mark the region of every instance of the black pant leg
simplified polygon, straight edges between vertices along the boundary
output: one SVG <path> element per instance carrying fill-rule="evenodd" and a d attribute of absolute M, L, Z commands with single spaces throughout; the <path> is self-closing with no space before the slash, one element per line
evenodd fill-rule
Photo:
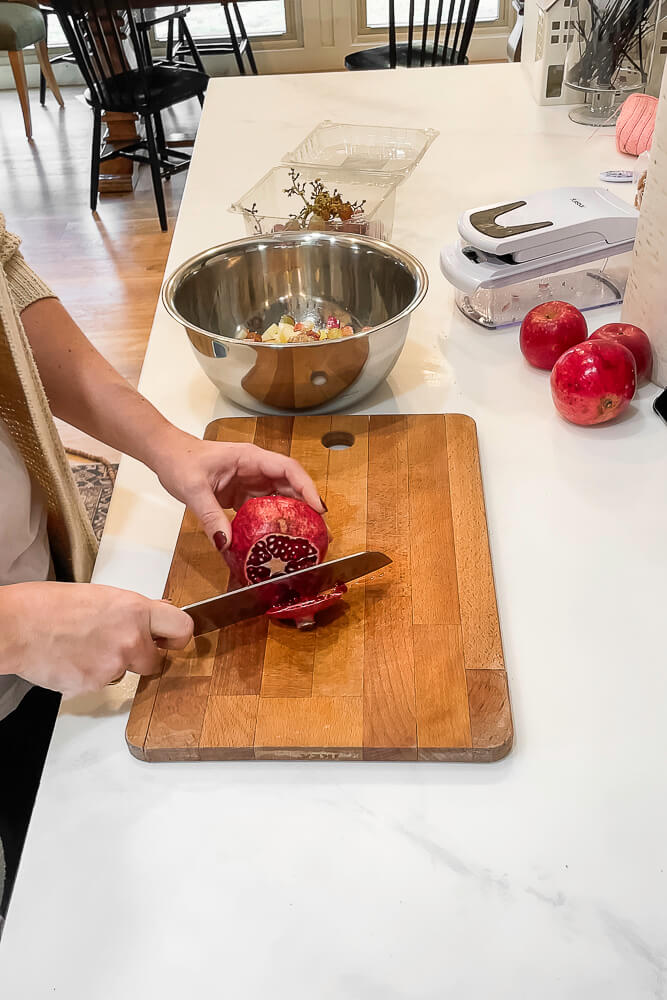
<path fill-rule="evenodd" d="M 6 875 L 0 908 L 0 918 L 6 916 L 31 815 L 40 781 L 60 702 L 60 693 L 34 687 L 24 698 L 16 710 L 0 722 L 0 831 L 5 857 Z"/>

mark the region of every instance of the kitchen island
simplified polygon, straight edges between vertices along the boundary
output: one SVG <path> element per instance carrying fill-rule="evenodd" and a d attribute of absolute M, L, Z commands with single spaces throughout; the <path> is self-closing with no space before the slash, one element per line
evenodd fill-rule
<path fill-rule="evenodd" d="M 647 1000 L 667 995 L 667 812 L 663 723 L 667 694 L 664 652 L 667 430 L 650 410 L 655 386 L 642 388 L 628 416 L 606 427 L 578 428 L 561 421 L 551 404 L 547 374 L 528 368 L 519 352 L 517 331 L 485 332 L 460 317 L 438 266 L 439 247 L 456 236 L 456 218 L 463 209 L 565 184 L 596 185 L 600 171 L 632 163 L 615 151 L 613 130 L 590 130 L 570 123 L 565 109 L 536 107 L 519 65 L 369 73 L 213 80 L 210 85 L 167 270 L 205 247 L 243 235 L 243 222 L 226 208 L 321 119 L 437 128 L 442 133 L 398 193 L 393 240 L 422 259 L 431 277 L 430 293 L 413 318 L 405 350 L 387 382 L 357 412 L 466 412 L 477 420 L 491 547 L 515 725 L 515 748 L 498 764 L 240 762 L 149 765 L 130 757 L 123 735 L 136 679 L 62 705 L 0 950 L 0 996 L 13 1000 L 118 1000 L 228 997 L 249 1000 L 439 1000 L 446 997 L 558 1000 Z M 123 460 L 93 580 L 161 596 L 183 510 L 137 462 Z M 139 387 L 172 421 L 198 435 L 212 418 L 236 414 L 198 368 L 184 332 L 158 308 Z M 588 316 L 593 327 L 619 314 L 609 310 Z"/>

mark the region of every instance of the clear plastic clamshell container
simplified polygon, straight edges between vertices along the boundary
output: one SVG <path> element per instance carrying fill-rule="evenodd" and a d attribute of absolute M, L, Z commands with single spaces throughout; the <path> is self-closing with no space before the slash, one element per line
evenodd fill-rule
<path fill-rule="evenodd" d="M 396 188 L 402 176 L 377 173 L 282 165 L 273 168 L 255 185 L 231 206 L 230 210 L 243 215 L 248 235 L 269 235 L 287 230 L 314 229 L 366 235 L 383 240 L 390 240 L 394 221 Z M 305 206 L 304 200 L 297 193 L 290 196 L 285 191 L 293 185 L 292 169 L 296 172 L 298 185 L 306 184 L 306 196 L 310 198 L 313 182 L 320 180 L 329 193 L 339 192 L 343 201 L 362 206 L 347 220 L 334 218 L 326 222 L 318 216 L 311 215 L 306 221 L 296 218 Z"/>
<path fill-rule="evenodd" d="M 283 157 L 283 162 L 298 165 L 371 171 L 381 171 L 404 179 L 412 172 L 439 133 L 432 129 L 417 129 L 357 124 L 345 124 L 327 120 L 320 123 L 294 150 Z"/>
<path fill-rule="evenodd" d="M 632 254 L 625 253 L 581 266 L 572 270 L 555 272 L 513 284 L 490 288 L 481 287 L 471 294 L 455 288 L 455 301 L 461 312 L 475 323 L 487 329 L 497 329 L 520 324 L 531 309 L 539 304 L 554 300 L 563 300 L 576 306 L 579 310 L 584 311 L 601 308 L 622 302 L 628 277 Z"/>

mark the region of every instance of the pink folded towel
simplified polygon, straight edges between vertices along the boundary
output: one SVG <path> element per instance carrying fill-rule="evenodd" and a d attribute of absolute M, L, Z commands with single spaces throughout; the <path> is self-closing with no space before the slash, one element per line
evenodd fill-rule
<path fill-rule="evenodd" d="M 637 156 L 650 148 L 654 132 L 658 100 L 654 97 L 642 94 L 633 94 L 624 101 L 616 124 L 616 143 L 618 151 Z"/>

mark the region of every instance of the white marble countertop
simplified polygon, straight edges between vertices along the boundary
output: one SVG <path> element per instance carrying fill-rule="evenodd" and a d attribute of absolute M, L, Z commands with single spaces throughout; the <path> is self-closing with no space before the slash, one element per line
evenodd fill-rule
<path fill-rule="evenodd" d="M 429 268 L 432 289 L 412 322 L 407 347 L 389 380 L 362 411 L 465 411 L 477 419 L 494 567 L 516 731 L 515 750 L 500 764 L 254 763 L 145 765 L 131 758 L 123 741 L 133 682 L 63 707 L 48 760 L 0 953 L 0 995 L 10 1000 L 116 1000 L 230 997 L 251 1000 L 438 1000 L 445 997 L 563 1000 L 645 1000 L 667 996 L 667 815 L 664 725 L 667 679 L 664 662 L 665 614 L 667 430 L 649 410 L 654 387 L 643 389 L 630 417 L 603 428 L 579 429 L 557 418 L 545 375 L 523 364 L 515 332 L 484 333 L 460 318 L 437 264 L 440 245 L 454 236 L 456 216 L 464 208 L 560 184 L 596 184 L 599 171 L 621 165 L 611 130 L 591 131 L 569 123 L 565 108 L 537 108 L 518 66 L 212 81 L 169 260 L 170 269 L 201 248 L 242 234 L 242 223 L 226 207 L 321 119 L 435 127 L 442 133 L 398 195 L 394 241 L 418 255 Z M 134 462 L 123 461 L 94 580 L 161 595 L 182 512 Z M 212 417 L 234 413 L 202 375 L 181 330 L 158 309 L 140 387 L 174 421 L 198 434 Z"/>

